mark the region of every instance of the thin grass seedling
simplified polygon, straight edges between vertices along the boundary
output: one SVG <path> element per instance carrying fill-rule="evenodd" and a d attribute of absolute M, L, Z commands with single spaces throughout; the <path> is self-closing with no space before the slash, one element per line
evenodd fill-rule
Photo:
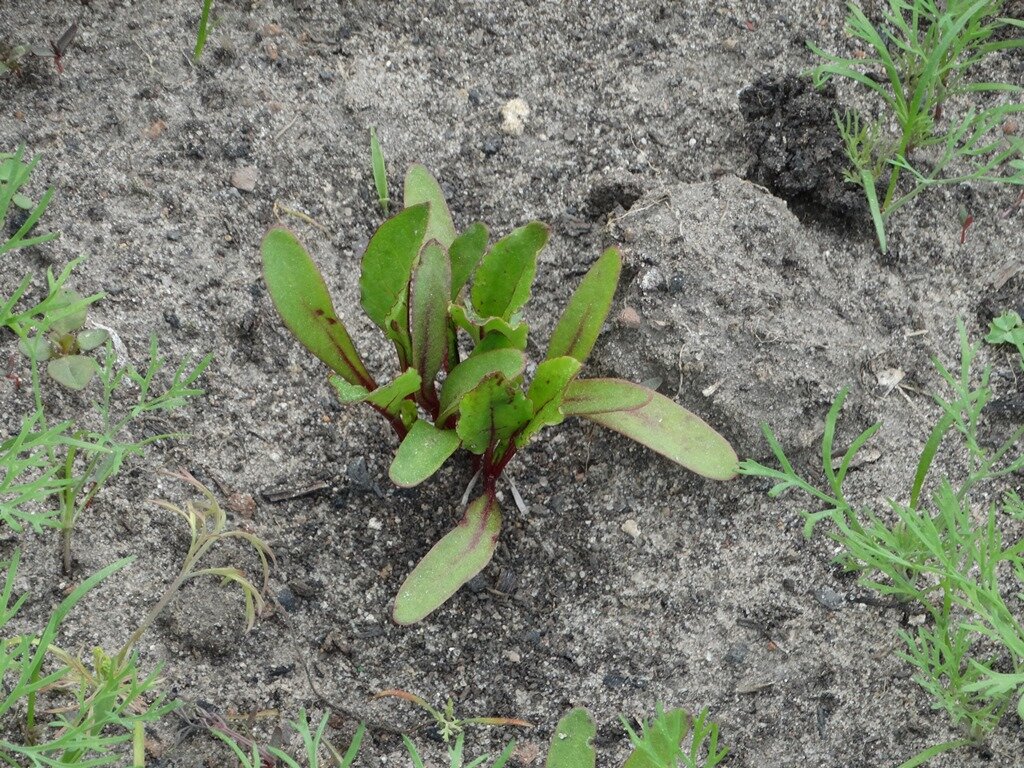
<path fill-rule="evenodd" d="M 53 190 L 49 188 L 35 204 L 23 191 L 41 156 L 36 154 L 29 162 L 23 162 L 25 149 L 22 145 L 13 153 L 0 153 L 0 227 L 5 224 L 12 208 L 22 210 L 27 214 L 15 233 L 0 243 L 0 257 L 8 252 L 49 241 L 57 237 L 57 233 L 48 233 L 29 237 L 29 235 L 44 213 L 53 195 Z"/>
<path fill-rule="evenodd" d="M 193 60 L 198 61 L 201 57 L 206 45 L 211 24 L 210 18 L 213 0 L 203 0 L 196 40 L 193 52 Z"/>
<path fill-rule="evenodd" d="M 389 215 L 390 200 L 384 156 L 378 139 L 375 127 L 370 127 L 371 163 L 374 181 L 380 207 L 385 216 Z"/>
<path fill-rule="evenodd" d="M 263 768 L 268 765 L 275 765 L 278 760 L 287 768 L 350 768 L 358 755 L 366 729 L 364 725 L 360 723 L 344 755 L 324 737 L 330 716 L 325 713 L 314 731 L 304 708 L 297 719 L 289 723 L 300 737 L 302 744 L 302 753 L 295 758 L 276 746 L 263 746 L 238 734 L 215 727 L 211 729 L 212 733 L 229 747 L 242 768 Z M 321 760 L 321 752 L 327 752 L 328 762 Z M 242 747 L 243 742 L 248 747 L 248 751 Z"/>
<path fill-rule="evenodd" d="M 818 524 L 831 523 L 829 535 L 843 547 L 838 562 L 859 576 L 861 585 L 897 601 L 921 606 L 929 620 L 915 631 L 898 631 L 906 649 L 901 655 L 915 670 L 915 681 L 931 695 L 934 708 L 944 710 L 965 732 L 965 737 L 932 747 L 903 764 L 911 768 L 940 753 L 983 740 L 1015 704 L 1019 718 L 1024 719 L 1024 627 L 1000 573 L 1013 574 L 1018 588 L 1024 581 L 1024 541 L 1004 542 L 1004 521 L 1024 517 L 1024 506 L 1014 492 L 993 499 L 979 490 L 1024 469 L 1024 455 L 1019 451 L 1024 427 L 1017 428 L 1006 440 L 991 448 L 979 438 L 985 407 L 991 396 L 988 368 L 976 377 L 972 365 L 981 343 L 972 345 L 960 323 L 960 368 L 951 370 L 936 360 L 935 364 L 953 397 L 935 399 L 942 413 L 928 437 L 906 492 L 906 502 L 895 496 L 884 513 L 857 508 L 844 496 L 842 484 L 858 452 L 878 428 L 877 424 L 862 432 L 839 457 L 834 443 L 845 394 L 841 392 L 826 417 L 821 456 L 825 490 L 798 475 L 771 429 L 764 424 L 764 434 L 781 468 L 775 469 L 750 460 L 740 463 L 740 473 L 774 480 L 771 497 L 795 488 L 815 498 L 825 509 L 805 513 L 805 535 L 810 536 Z M 952 437 L 958 437 L 968 464 L 957 482 L 945 476 L 928 486 L 939 448 Z"/>
<path fill-rule="evenodd" d="M 830 54 L 809 41 L 809 48 L 824 61 L 809 72 L 818 88 L 835 78 L 849 80 L 865 88 L 878 105 L 878 115 L 870 118 L 852 109 L 835 118 L 850 164 L 846 179 L 864 189 L 882 252 L 888 252 L 886 226 L 890 216 L 930 187 L 971 182 L 1024 184 L 1024 140 L 1002 130 L 1006 121 L 1024 110 L 1024 105 L 988 99 L 991 106 L 978 106 L 979 98 L 1020 95 L 1021 86 L 1005 83 L 976 81 L 974 68 L 996 53 L 1024 47 L 1024 38 L 999 38 L 997 34 L 1024 26 L 1019 20 L 1002 17 L 1003 0 L 887 0 L 880 24 L 874 24 L 855 1 L 848 4 L 847 31 L 862 47 L 860 58 Z"/>

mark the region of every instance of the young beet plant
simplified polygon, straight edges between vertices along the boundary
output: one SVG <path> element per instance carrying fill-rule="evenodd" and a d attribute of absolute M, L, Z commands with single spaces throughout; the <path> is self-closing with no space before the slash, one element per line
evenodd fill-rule
<path fill-rule="evenodd" d="M 460 446 L 474 454 L 484 491 L 469 504 L 459 525 L 436 543 L 406 579 L 395 602 L 394 619 L 402 625 L 417 622 L 441 605 L 491 560 L 500 528 L 501 514 L 496 493 L 497 480 L 510 460 L 542 428 L 560 423 L 567 416 L 580 416 L 619 432 L 705 477 L 724 480 L 733 477 L 738 459 L 726 440 L 699 418 L 653 390 L 620 379 L 578 379 L 611 306 L 621 267 L 619 251 L 610 247 L 589 270 L 556 325 L 545 356 L 528 382 L 525 375 L 528 327 L 521 317 L 536 271 L 537 257 L 548 241 L 549 229 L 540 222 L 529 222 L 488 247 L 489 230 L 478 222 L 458 235 L 438 183 L 423 166 L 414 165 L 405 177 L 404 209 L 379 227 L 363 253 L 360 283 L 362 308 L 396 348 L 400 372 L 393 381 L 380 385 L 368 371 L 336 313 L 321 274 L 295 235 L 284 229 L 272 229 L 261 244 L 266 285 L 285 324 L 303 345 L 335 372 L 330 379 L 343 403 L 365 402 L 388 420 L 401 442 L 388 473 L 397 486 L 412 487 L 431 477 Z"/>

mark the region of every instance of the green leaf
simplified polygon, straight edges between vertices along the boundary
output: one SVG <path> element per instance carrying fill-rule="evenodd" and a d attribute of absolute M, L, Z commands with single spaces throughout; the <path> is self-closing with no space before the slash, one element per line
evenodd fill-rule
<path fill-rule="evenodd" d="M 408 369 L 388 384 L 369 390 L 359 385 L 355 385 L 338 376 L 332 376 L 330 380 L 337 392 L 340 401 L 344 404 L 350 404 L 365 402 L 378 407 L 390 414 L 395 415 L 399 414 L 403 402 L 406 398 L 419 390 L 421 385 L 421 377 L 415 369 Z"/>
<path fill-rule="evenodd" d="M 66 334 L 77 330 L 83 326 L 86 321 L 88 304 L 84 302 L 83 297 L 75 291 L 61 288 L 58 293 L 52 305 L 47 309 L 46 316 L 49 324 L 46 330 L 59 334 Z"/>
<path fill-rule="evenodd" d="M 362 269 L 360 278 L 361 304 L 368 317 L 391 338 L 395 331 L 389 323 L 389 314 L 398 319 L 400 332 L 408 333 L 407 319 L 408 287 L 414 262 L 423 244 L 429 211 L 425 204 L 407 208 L 381 225 L 370 240 L 362 258 Z"/>
<path fill-rule="evenodd" d="M 466 331 L 473 341 L 475 351 L 479 352 L 507 348 L 525 350 L 529 329 L 528 325 L 521 321 L 512 322 L 500 317 L 483 318 L 477 315 L 472 308 L 458 304 L 452 304 L 449 309 L 451 318 L 456 325 Z"/>
<path fill-rule="evenodd" d="M 596 764 L 596 752 L 591 742 L 596 734 L 596 727 L 585 708 L 575 708 L 565 715 L 559 722 L 552 736 L 551 743 L 546 763 L 546 768 L 594 768 Z"/>
<path fill-rule="evenodd" d="M 457 449 L 461 442 L 455 430 L 440 429 L 423 420 L 417 420 L 413 425 L 399 447 L 389 470 L 389 476 L 394 483 L 401 487 L 412 487 L 432 476 Z"/>
<path fill-rule="evenodd" d="M 537 256 L 548 240 L 549 230 L 544 224 L 534 221 L 515 230 L 497 242 L 484 257 L 476 272 L 471 293 L 471 298 L 474 309 L 481 317 L 500 317 L 508 321 L 527 301 L 536 270 Z"/>
<path fill-rule="evenodd" d="M 615 247 L 606 250 L 585 276 L 566 307 L 551 337 L 547 354 L 548 359 L 566 356 L 585 362 L 597 339 L 611 306 L 621 270 L 621 256 Z"/>
<path fill-rule="evenodd" d="M 681 709 L 674 709 L 667 712 L 660 712 L 651 724 L 643 728 L 642 736 L 635 738 L 634 743 L 635 749 L 622 768 L 674 768 L 677 764 L 676 758 L 681 754 L 681 743 L 689 730 L 689 719 L 687 713 Z M 631 732 L 631 739 L 637 735 Z"/>
<path fill-rule="evenodd" d="M 265 281 L 272 300 L 287 327 L 301 344 L 345 380 L 372 389 L 375 385 L 357 352 L 346 329 L 337 316 L 321 274 L 305 249 L 290 231 L 276 227 L 266 234 L 261 246 Z"/>
<path fill-rule="evenodd" d="M 523 372 L 525 365 L 525 358 L 521 351 L 513 349 L 500 349 L 487 352 L 474 353 L 455 367 L 448 375 L 441 388 L 439 423 L 456 412 L 463 397 L 474 388 L 486 377 L 497 373 L 511 381 Z"/>
<path fill-rule="evenodd" d="M 76 341 L 78 346 L 81 351 L 90 351 L 103 345 L 110 338 L 108 330 L 100 328 L 82 330 L 77 334 Z"/>
<path fill-rule="evenodd" d="M 460 403 L 460 416 L 456 429 L 467 450 L 482 455 L 488 448 L 508 440 L 526 424 L 532 416 L 531 404 L 519 389 L 510 385 L 497 373 L 484 379 L 476 388 L 464 395 Z"/>
<path fill-rule="evenodd" d="M 438 183 L 426 167 L 420 164 L 414 164 L 409 169 L 404 180 L 404 207 L 409 208 L 424 203 L 429 204 L 430 212 L 425 239 L 438 241 L 447 250 L 456 238 L 456 232 L 453 221 L 442 191 Z"/>
<path fill-rule="evenodd" d="M 483 569 L 492 558 L 501 524 L 500 506 L 494 495 L 484 494 L 469 504 L 459 525 L 438 541 L 419 563 L 400 588 L 393 611 L 394 620 L 399 624 L 406 625 L 420 621 L 450 598 L 460 587 Z"/>
<path fill-rule="evenodd" d="M 47 374 L 61 385 L 73 390 L 81 390 L 85 388 L 93 377 L 99 370 L 99 366 L 93 358 L 80 355 L 71 355 L 51 360 L 47 365 Z"/>
<path fill-rule="evenodd" d="M 489 234 L 486 226 L 478 222 L 471 226 L 454 240 L 449 249 L 452 267 L 452 283 L 451 300 L 455 301 L 484 254 L 487 245 Z"/>
<path fill-rule="evenodd" d="M 711 479 L 726 480 L 735 476 L 738 463 L 738 458 L 728 442 L 701 419 L 666 397 L 651 391 L 651 400 L 646 405 L 629 410 L 597 412 L 580 414 L 596 423 L 616 431 L 646 446 L 688 469 Z M 621 385 L 624 392 L 638 386 L 622 380 Z M 562 408 L 568 414 L 569 408 Z"/>
<path fill-rule="evenodd" d="M 373 176 L 380 206 L 384 215 L 388 215 L 390 202 L 386 169 L 383 153 L 377 136 L 375 127 L 370 127 L 371 164 Z"/>
<path fill-rule="evenodd" d="M 19 341 L 19 348 L 22 353 L 31 360 L 38 362 L 42 362 L 50 359 L 52 352 L 51 346 L 47 338 L 41 334 L 20 338 Z"/>
<path fill-rule="evenodd" d="M 647 405 L 654 395 L 651 390 L 640 385 L 618 379 L 606 378 L 573 380 L 567 388 L 561 407 L 565 415 L 587 416 L 593 414 L 637 409 Z"/>
<path fill-rule="evenodd" d="M 561 408 L 566 389 L 578 374 L 582 367 L 581 362 L 573 357 L 559 357 L 554 359 L 546 360 L 539 365 L 526 396 L 531 402 L 534 414 L 527 426 L 516 436 L 516 444 L 521 447 L 526 444 L 532 435 L 544 427 L 559 424 L 564 420 L 564 414 Z"/>
<path fill-rule="evenodd" d="M 437 398 L 434 381 L 446 358 L 448 342 L 448 311 L 451 280 L 451 267 L 447 251 L 436 241 L 431 240 L 425 245 L 413 270 L 410 287 L 410 325 L 412 364 L 420 373 L 422 380 L 423 403 L 435 403 Z"/>

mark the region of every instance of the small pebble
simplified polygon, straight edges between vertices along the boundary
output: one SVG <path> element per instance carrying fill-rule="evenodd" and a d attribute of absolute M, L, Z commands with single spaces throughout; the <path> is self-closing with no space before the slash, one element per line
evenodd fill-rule
<path fill-rule="evenodd" d="M 521 98 L 513 98 L 504 104 L 501 109 L 501 115 L 503 120 L 502 129 L 508 135 L 519 136 L 523 134 L 526 120 L 530 114 L 530 108 L 527 102 Z"/>
<path fill-rule="evenodd" d="M 845 605 L 845 599 L 843 595 L 828 587 L 823 587 L 814 591 L 814 598 L 825 608 L 832 611 L 837 611 L 842 609 Z"/>
<path fill-rule="evenodd" d="M 726 653 L 724 659 L 726 663 L 737 665 L 741 664 L 745 659 L 749 652 L 749 647 L 743 643 L 738 643 L 738 644 L 731 646 Z"/>
<path fill-rule="evenodd" d="M 664 278 L 661 272 L 657 268 L 652 268 L 644 273 L 640 280 L 640 287 L 643 292 L 650 292 L 659 289 L 664 285 Z"/>
<path fill-rule="evenodd" d="M 641 534 L 637 521 L 631 518 L 623 523 L 621 527 L 622 531 L 634 539 L 638 538 Z"/>
<path fill-rule="evenodd" d="M 231 177 L 231 185 L 242 192 L 250 192 L 254 191 L 258 177 L 258 173 L 257 169 L 251 166 L 245 166 L 234 171 Z"/>
<path fill-rule="evenodd" d="M 277 593 L 276 597 L 277 601 L 284 610 L 289 613 L 293 612 L 297 606 L 297 599 L 295 593 L 287 586 L 283 586 Z"/>
<path fill-rule="evenodd" d="M 485 156 L 490 157 L 498 153 L 501 149 L 503 145 L 503 140 L 501 136 L 496 135 L 487 137 L 483 140 L 481 148 Z"/>
<path fill-rule="evenodd" d="M 641 324 L 641 318 L 637 310 L 629 306 L 624 306 L 618 316 L 619 323 L 628 328 L 638 328 Z"/>

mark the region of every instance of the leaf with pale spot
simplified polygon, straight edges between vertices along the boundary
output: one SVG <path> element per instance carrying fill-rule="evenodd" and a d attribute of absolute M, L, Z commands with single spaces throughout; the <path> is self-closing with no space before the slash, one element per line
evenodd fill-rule
<path fill-rule="evenodd" d="M 412 487 L 432 476 L 457 449 L 461 442 L 455 430 L 439 429 L 425 420 L 417 420 L 399 446 L 389 470 L 389 476 L 394 483 L 402 487 Z"/>

